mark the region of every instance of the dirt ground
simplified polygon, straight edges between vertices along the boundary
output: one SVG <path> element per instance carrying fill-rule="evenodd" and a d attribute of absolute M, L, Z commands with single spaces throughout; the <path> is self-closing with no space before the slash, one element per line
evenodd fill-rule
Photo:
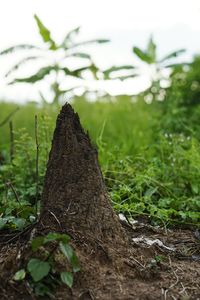
<path fill-rule="evenodd" d="M 146 223 L 138 222 L 133 225 L 127 223 L 123 220 L 123 226 L 128 236 L 130 249 L 118 261 L 114 263 L 108 258 L 106 249 L 100 249 L 92 253 L 88 253 L 82 257 L 77 253 L 83 265 L 82 271 L 78 273 L 75 278 L 75 283 L 72 289 L 60 287 L 56 291 L 55 299 L 62 300 L 70 299 L 93 300 L 124 300 L 139 299 L 143 300 L 158 299 L 168 299 L 195 300 L 200 299 L 200 246 L 199 231 L 190 229 L 165 229 L 157 227 L 153 227 Z M 35 296 L 26 282 L 20 283 L 13 282 L 12 278 L 18 267 L 20 259 L 20 253 L 22 253 L 26 243 L 26 235 L 12 236 L 2 233 L 0 237 L 1 244 L 0 259 L 0 299 L 16 300 L 41 299 Z M 82 241 L 84 249 L 87 243 Z"/>

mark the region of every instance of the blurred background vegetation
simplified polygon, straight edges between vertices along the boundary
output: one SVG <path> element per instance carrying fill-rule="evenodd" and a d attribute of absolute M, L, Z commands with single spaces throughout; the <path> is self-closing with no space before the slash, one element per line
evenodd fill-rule
<path fill-rule="evenodd" d="M 87 52 L 86 45 L 108 43 L 108 39 L 98 39 L 76 42 L 76 37 L 79 33 L 79 26 L 68 33 L 60 45 L 52 39 L 50 30 L 46 27 L 37 15 L 34 16 L 39 32 L 44 44 L 43 48 L 29 44 L 15 45 L 6 49 L 1 49 L 0 60 L 7 56 L 11 56 L 16 52 L 21 52 L 24 56 L 5 74 L 9 85 L 25 83 L 31 86 L 39 81 L 46 82 L 46 78 L 50 75 L 48 82 L 50 92 L 48 100 L 40 91 L 40 102 L 28 102 L 22 104 L 0 101 L 0 229 L 18 230 L 33 222 L 39 209 L 43 182 L 56 117 L 62 104 L 67 100 L 71 102 L 74 108 L 79 114 L 85 130 L 88 130 L 93 142 L 98 149 L 100 162 L 113 205 L 118 213 L 124 213 L 128 218 L 144 217 L 154 224 L 171 225 L 200 225 L 200 87 L 200 56 L 194 56 L 192 61 L 181 63 L 179 57 L 187 50 L 181 49 L 171 52 L 164 57 L 158 58 L 157 47 L 151 35 L 144 50 L 134 46 L 131 51 L 149 70 L 151 84 L 147 89 L 136 95 L 121 95 L 111 96 L 106 91 L 92 90 L 93 101 L 91 101 L 91 92 L 84 87 L 84 91 L 81 96 L 77 96 L 75 92 L 76 88 L 81 86 L 88 75 L 97 81 L 101 80 L 106 81 L 119 80 L 124 81 L 141 75 L 142 70 L 139 65 L 118 65 L 105 69 L 99 68 Z M 42 66 L 34 73 L 26 77 L 17 77 L 15 72 L 21 68 L 26 68 L 26 63 L 37 60 L 42 61 Z M 63 88 L 63 81 L 67 78 L 78 78 L 78 86 L 67 89 Z M 68 63 L 71 57 L 78 59 L 73 68 Z M 39 144 L 39 152 L 37 152 L 37 139 Z"/>

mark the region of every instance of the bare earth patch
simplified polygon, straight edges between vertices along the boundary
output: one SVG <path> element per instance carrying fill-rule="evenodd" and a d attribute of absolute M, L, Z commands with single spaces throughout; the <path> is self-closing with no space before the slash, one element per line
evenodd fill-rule
<path fill-rule="evenodd" d="M 129 238 L 129 257 L 126 252 L 124 257 L 120 257 L 120 264 L 118 265 L 109 260 L 109 256 L 106 250 L 97 247 L 96 253 L 87 253 L 87 241 L 82 241 L 82 248 L 87 255 L 80 257 L 83 252 L 77 254 L 82 262 L 84 260 L 84 269 L 76 275 L 75 284 L 71 291 L 67 288 L 60 287 L 56 292 L 56 299 L 109 299 L 120 299 L 124 300 L 133 299 L 170 299 L 195 300 L 200 299 L 200 242 L 195 236 L 193 230 L 167 230 L 155 228 L 145 224 L 139 223 L 133 227 L 123 225 Z M 17 242 L 6 244 L 1 246 L 0 259 L 0 299 L 11 299 L 15 300 L 20 299 L 39 299 L 34 296 L 27 284 L 14 282 L 12 278 L 17 269 L 20 262 L 20 254 L 26 242 L 22 237 Z M 150 246 L 143 242 L 136 243 L 131 240 L 136 238 L 154 240 L 160 240 L 164 246 L 175 249 L 169 250 L 156 244 Z"/>

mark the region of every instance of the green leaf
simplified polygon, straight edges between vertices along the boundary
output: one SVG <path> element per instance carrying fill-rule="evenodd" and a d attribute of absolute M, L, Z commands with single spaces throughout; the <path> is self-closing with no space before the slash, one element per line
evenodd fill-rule
<path fill-rule="evenodd" d="M 62 43 L 61 47 L 63 47 L 67 49 L 69 45 L 69 44 L 73 38 L 74 36 L 78 34 L 80 30 L 80 26 L 78 27 L 77 27 L 68 32 Z"/>
<path fill-rule="evenodd" d="M 15 71 L 20 67 L 22 66 L 29 61 L 35 60 L 41 58 L 41 55 L 40 57 L 38 56 L 29 56 L 31 57 L 27 57 L 21 60 L 10 69 L 5 75 L 6 77 L 10 75 L 11 73 Z"/>
<path fill-rule="evenodd" d="M 44 237 L 44 243 L 46 243 L 52 241 L 57 241 L 55 240 L 62 241 L 64 243 L 68 243 L 70 241 L 70 237 L 68 235 L 64 234 L 56 233 L 53 232 L 51 233 L 52 232 L 48 233 L 46 237 Z"/>
<path fill-rule="evenodd" d="M 135 70 L 135 67 L 131 65 L 125 65 L 123 66 L 112 66 L 112 67 L 107 69 L 103 71 L 105 78 L 106 79 L 110 79 L 110 75 L 113 73 L 120 71 L 129 70 Z"/>
<path fill-rule="evenodd" d="M 72 247 L 68 244 L 61 242 L 59 243 L 60 249 L 61 251 L 71 264 L 73 268 L 73 271 L 76 272 L 80 271 L 80 266 L 79 266 L 77 257 Z"/>
<path fill-rule="evenodd" d="M 42 246 L 44 242 L 44 237 L 40 236 L 35 238 L 34 238 L 31 243 L 32 249 L 34 252 L 38 250 L 38 248 Z"/>
<path fill-rule="evenodd" d="M 147 47 L 147 51 L 148 55 L 151 59 L 151 62 L 154 63 L 156 62 L 156 45 L 153 41 L 153 38 L 151 36 Z"/>
<path fill-rule="evenodd" d="M 165 65 L 165 68 L 172 68 L 174 72 L 178 71 L 176 72 L 182 71 L 184 66 L 189 66 L 190 64 L 191 63 L 187 63 L 183 62 L 184 63 L 177 63 Z"/>
<path fill-rule="evenodd" d="M 21 44 L 19 45 L 13 46 L 6 49 L 0 52 L 0 55 L 4 55 L 9 54 L 18 50 L 27 50 L 27 49 L 31 50 L 31 49 L 35 50 L 39 50 L 42 49 L 38 47 L 33 45 L 25 44 Z"/>
<path fill-rule="evenodd" d="M 69 272 L 61 272 L 60 277 L 61 277 L 61 281 L 67 285 L 68 287 L 72 288 L 73 282 L 73 275 Z"/>
<path fill-rule="evenodd" d="M 50 270 L 50 264 L 47 262 L 39 260 L 41 259 L 34 258 L 32 259 L 30 259 L 29 264 L 28 262 L 27 268 L 30 273 L 32 277 L 35 282 L 39 281 L 45 277 L 46 276 L 47 276 Z"/>
<path fill-rule="evenodd" d="M 150 56 L 137 47 L 133 47 L 133 52 L 143 61 L 149 64 L 153 63 L 152 62 L 152 60 Z"/>
<path fill-rule="evenodd" d="M 63 253 L 66 258 L 67 256 L 67 258 L 69 261 L 70 263 L 73 256 L 74 251 L 73 250 L 72 248 L 69 244 L 61 242 L 59 244 L 61 252 Z"/>
<path fill-rule="evenodd" d="M 25 227 L 26 223 L 26 219 L 22 218 L 14 218 L 12 221 L 12 223 L 17 227 L 15 228 L 21 230 Z"/>
<path fill-rule="evenodd" d="M 73 44 L 73 45 L 69 47 L 69 49 L 82 46 L 86 45 L 97 44 L 101 44 L 110 42 L 110 40 L 106 39 L 93 39 L 95 40 L 90 40 L 81 42 L 79 43 Z"/>
<path fill-rule="evenodd" d="M 175 58 L 182 54 L 186 52 L 186 49 L 181 49 L 176 51 L 175 51 L 169 54 L 162 58 L 159 62 L 163 62 L 170 59 Z"/>
<path fill-rule="evenodd" d="M 44 25 L 37 15 L 34 15 L 34 17 L 37 23 L 37 25 L 39 29 L 40 34 L 42 38 L 45 43 L 49 43 L 51 51 L 52 50 L 56 50 L 57 48 L 55 41 L 51 38 L 51 36 L 50 32 Z"/>
<path fill-rule="evenodd" d="M 24 269 L 20 269 L 22 270 L 17 271 L 14 276 L 13 279 L 16 281 L 20 281 L 24 279 L 26 275 L 26 271 Z"/>
<path fill-rule="evenodd" d="M 89 67 L 81 67 L 83 68 L 79 68 L 74 70 L 69 70 L 68 68 L 64 68 L 60 69 L 64 71 L 66 75 L 79 78 L 83 79 L 82 78 L 82 72 L 89 69 Z"/>
<path fill-rule="evenodd" d="M 66 56 L 67 57 L 76 57 L 88 59 L 91 59 L 91 56 L 88 54 L 80 52 L 76 52 L 78 53 L 73 53 Z"/>
<path fill-rule="evenodd" d="M 0 230 L 4 228 L 7 222 L 7 219 L 3 218 L 0 218 Z"/>
<path fill-rule="evenodd" d="M 41 80 L 53 70 L 56 70 L 55 66 L 48 66 L 50 67 L 45 67 L 40 69 L 37 73 L 29 77 L 21 78 L 17 78 L 15 79 L 11 82 L 9 83 L 11 84 L 19 82 L 34 83 Z"/>

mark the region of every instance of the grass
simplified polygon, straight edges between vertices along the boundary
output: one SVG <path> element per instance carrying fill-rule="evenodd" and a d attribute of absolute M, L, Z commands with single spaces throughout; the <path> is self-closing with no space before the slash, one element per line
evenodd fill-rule
<path fill-rule="evenodd" d="M 145 215 L 155 224 L 187 224 L 200 225 L 200 199 L 199 195 L 200 187 L 200 145 L 198 140 L 191 136 L 188 137 L 182 134 L 163 133 L 161 126 L 162 122 L 162 105 L 157 103 L 148 105 L 141 100 L 133 103 L 129 97 L 118 97 L 117 101 L 113 101 L 110 97 L 107 101 L 87 102 L 84 98 L 79 98 L 74 101 L 73 106 L 80 116 L 81 121 L 85 129 L 88 130 L 93 142 L 99 150 L 99 158 L 113 205 L 117 212 L 122 212 L 128 216 Z M 35 168 L 36 148 L 34 134 L 34 116 L 38 114 L 38 135 L 40 146 L 39 169 L 39 192 L 41 193 L 46 164 L 53 130 L 59 107 L 49 105 L 42 108 L 32 103 L 21 106 L 19 110 L 12 119 L 15 139 L 15 158 L 11 165 L 9 156 L 10 140 L 8 123 L 0 128 L 0 149 L 2 157 L 0 181 L 1 221 L 4 227 L 19 229 L 34 220 L 35 214 L 34 210 L 36 186 Z M 0 107 L 0 121 L 16 108 L 15 104 L 1 102 Z M 13 187 L 18 196 L 18 201 L 13 191 Z M 9 181 L 13 186 L 7 186 Z"/>

